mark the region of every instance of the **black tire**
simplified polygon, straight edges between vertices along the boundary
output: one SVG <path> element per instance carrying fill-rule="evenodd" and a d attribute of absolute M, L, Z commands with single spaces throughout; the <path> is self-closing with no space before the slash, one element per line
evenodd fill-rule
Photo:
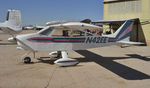
<path fill-rule="evenodd" d="M 31 58 L 29 57 L 25 57 L 24 59 L 24 63 L 27 64 L 31 62 Z"/>

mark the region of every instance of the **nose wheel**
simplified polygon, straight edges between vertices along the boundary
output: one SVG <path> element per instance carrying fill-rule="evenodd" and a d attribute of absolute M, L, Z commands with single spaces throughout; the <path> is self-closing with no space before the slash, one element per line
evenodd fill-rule
<path fill-rule="evenodd" d="M 31 58 L 30 57 L 26 57 L 23 59 L 25 64 L 27 64 L 31 63 Z"/>
<path fill-rule="evenodd" d="M 26 64 L 32 63 L 31 62 L 31 57 L 29 57 L 29 54 L 32 52 L 30 51 L 28 52 L 22 56 L 22 61 Z M 35 52 L 33 52 L 33 56 L 35 59 Z"/>

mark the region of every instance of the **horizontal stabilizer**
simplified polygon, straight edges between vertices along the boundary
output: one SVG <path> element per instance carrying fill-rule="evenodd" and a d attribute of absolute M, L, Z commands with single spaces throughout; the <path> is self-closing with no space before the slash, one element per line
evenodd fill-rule
<path fill-rule="evenodd" d="M 117 43 L 129 44 L 134 45 L 142 45 L 146 43 L 138 42 L 126 41 L 118 41 Z"/>

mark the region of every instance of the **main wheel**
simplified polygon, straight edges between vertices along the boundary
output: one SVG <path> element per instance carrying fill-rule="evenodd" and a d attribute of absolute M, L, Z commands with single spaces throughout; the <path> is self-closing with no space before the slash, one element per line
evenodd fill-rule
<path fill-rule="evenodd" d="M 24 63 L 27 64 L 31 62 L 31 58 L 29 57 L 25 57 L 24 59 Z"/>

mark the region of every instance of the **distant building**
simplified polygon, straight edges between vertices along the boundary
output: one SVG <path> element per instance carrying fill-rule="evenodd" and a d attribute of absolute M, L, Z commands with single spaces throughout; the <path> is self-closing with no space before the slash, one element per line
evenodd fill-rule
<path fill-rule="evenodd" d="M 128 19 L 134 19 L 135 21 L 133 29 L 131 35 L 131 40 L 133 41 L 144 42 L 148 45 L 150 45 L 150 0 L 104 0 L 104 20 L 112 20 L 116 19 L 114 20 L 125 19 L 119 22 L 119 21 L 115 23 L 115 22 L 110 23 L 109 26 L 110 28 L 114 30 L 118 29 L 118 28 L 124 21 L 125 20 Z"/>

